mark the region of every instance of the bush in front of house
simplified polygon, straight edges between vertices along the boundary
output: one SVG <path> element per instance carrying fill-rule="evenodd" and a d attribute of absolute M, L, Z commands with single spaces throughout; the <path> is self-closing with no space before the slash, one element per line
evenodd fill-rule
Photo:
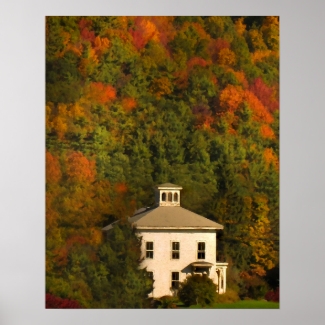
<path fill-rule="evenodd" d="M 209 305 L 215 302 L 216 286 L 210 278 L 205 274 L 201 275 L 199 274 L 195 274 L 188 277 L 185 281 L 180 283 L 179 287 L 178 294 L 179 299 L 183 302 L 185 306 L 198 305 L 204 306 Z"/>
<path fill-rule="evenodd" d="M 170 309 L 173 308 L 177 308 L 176 303 L 178 302 L 178 298 L 173 296 L 169 296 L 167 295 L 160 298 L 159 297 L 160 306 L 159 304 L 158 308 Z"/>
<path fill-rule="evenodd" d="M 229 288 L 227 288 L 226 292 L 222 294 L 220 294 L 216 293 L 216 302 L 219 303 L 232 303 L 236 302 L 240 300 L 240 298 L 237 291 L 233 289 Z"/>

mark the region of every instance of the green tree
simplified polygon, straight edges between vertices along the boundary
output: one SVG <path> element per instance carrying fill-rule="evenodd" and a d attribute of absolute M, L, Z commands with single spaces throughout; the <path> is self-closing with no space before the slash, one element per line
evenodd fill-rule
<path fill-rule="evenodd" d="M 200 304 L 202 306 L 211 305 L 215 300 L 216 294 L 216 290 L 217 286 L 213 282 L 206 274 L 201 275 L 199 274 L 194 274 L 186 279 L 185 281 L 180 284 L 178 291 L 178 295 L 180 300 L 187 306 Z"/>
<path fill-rule="evenodd" d="M 100 249 L 99 254 L 101 263 L 107 266 L 108 272 L 107 279 L 110 287 L 108 293 L 106 304 L 111 308 L 143 308 L 149 293 L 153 290 L 153 283 L 152 279 L 148 277 L 145 269 L 139 269 L 141 240 L 135 234 L 128 223 L 116 225 L 110 232 L 107 241 Z"/>

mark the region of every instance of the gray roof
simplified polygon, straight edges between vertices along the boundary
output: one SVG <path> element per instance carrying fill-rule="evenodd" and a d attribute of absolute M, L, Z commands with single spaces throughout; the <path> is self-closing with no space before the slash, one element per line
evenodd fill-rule
<path fill-rule="evenodd" d="M 219 229 L 223 229 L 222 225 L 208 219 L 195 213 L 183 208 L 179 206 L 158 206 L 160 207 L 155 207 L 142 212 L 137 213 L 133 217 L 129 218 L 129 222 L 138 228 L 198 228 Z"/>
<path fill-rule="evenodd" d="M 154 187 L 159 188 L 175 188 L 182 189 L 182 187 L 178 185 L 170 183 L 165 183 L 163 184 L 157 185 Z"/>
<path fill-rule="evenodd" d="M 112 223 L 108 225 L 103 228 L 102 227 L 102 231 L 107 231 L 113 228 L 115 224 L 119 222 L 119 220 L 115 221 Z"/>

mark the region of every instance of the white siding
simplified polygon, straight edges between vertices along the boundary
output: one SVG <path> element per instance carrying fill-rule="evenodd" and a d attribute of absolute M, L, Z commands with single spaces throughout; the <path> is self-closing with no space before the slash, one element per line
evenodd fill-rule
<path fill-rule="evenodd" d="M 210 269 L 210 277 L 217 285 L 216 265 L 216 230 L 138 230 L 137 232 L 140 237 L 142 237 L 142 256 L 144 259 L 140 267 L 147 267 L 147 270 L 154 272 L 154 286 L 153 297 L 159 297 L 172 294 L 171 288 L 171 272 L 180 272 L 180 282 L 185 279 L 187 274 L 191 274 L 192 270 L 190 264 L 197 261 L 205 261 L 214 264 Z M 154 242 L 154 255 L 153 259 L 145 259 L 145 253 L 146 249 L 145 242 L 150 241 Z M 180 259 L 172 259 L 171 254 L 172 245 L 171 244 L 172 241 L 180 242 Z M 197 254 L 198 242 L 202 241 L 206 243 L 205 251 L 206 251 L 204 260 L 197 260 Z"/>

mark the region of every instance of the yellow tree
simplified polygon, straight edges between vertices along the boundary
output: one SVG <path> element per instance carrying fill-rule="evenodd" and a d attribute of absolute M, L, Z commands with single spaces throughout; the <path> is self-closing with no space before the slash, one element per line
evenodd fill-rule
<path fill-rule="evenodd" d="M 242 36 L 244 33 L 246 29 L 246 25 L 243 23 L 244 19 L 244 17 L 240 17 L 242 18 L 237 19 L 235 23 L 235 28 L 238 34 L 238 35 Z"/>
<path fill-rule="evenodd" d="M 172 92 L 173 86 L 169 78 L 165 77 L 162 77 L 154 79 L 150 87 L 150 91 L 158 98 L 161 98 L 161 96 L 169 94 Z"/>
<path fill-rule="evenodd" d="M 273 51 L 278 51 L 279 49 L 279 17 L 277 16 L 269 16 L 265 18 L 261 27 L 261 31 L 265 42 L 269 48 Z"/>
<path fill-rule="evenodd" d="M 239 106 L 243 99 L 243 91 L 240 87 L 232 85 L 227 85 L 226 88 L 221 91 L 219 98 L 220 104 L 220 108 L 221 106 L 222 110 L 227 111 L 234 112 Z"/>
<path fill-rule="evenodd" d="M 57 114 L 56 113 L 52 119 L 52 123 L 51 124 L 52 128 L 55 132 L 61 141 L 64 137 L 68 129 L 68 123 L 67 118 L 68 116 L 67 105 L 63 103 L 59 103 L 56 108 Z"/>
<path fill-rule="evenodd" d="M 228 48 L 224 48 L 220 50 L 217 61 L 219 65 L 230 66 L 231 66 L 235 65 L 236 61 L 236 57 L 235 53 Z"/>
<path fill-rule="evenodd" d="M 271 227 L 270 222 L 268 218 L 269 207 L 268 206 L 268 199 L 265 195 L 261 194 L 256 194 L 253 199 L 253 212 L 251 222 L 249 229 L 249 235 L 250 239 L 249 243 L 252 249 L 253 260 L 251 264 L 251 271 L 256 274 L 263 277 L 266 273 L 266 271 L 274 267 L 277 262 L 277 253 L 274 249 L 274 243 L 272 240 L 271 231 Z"/>

